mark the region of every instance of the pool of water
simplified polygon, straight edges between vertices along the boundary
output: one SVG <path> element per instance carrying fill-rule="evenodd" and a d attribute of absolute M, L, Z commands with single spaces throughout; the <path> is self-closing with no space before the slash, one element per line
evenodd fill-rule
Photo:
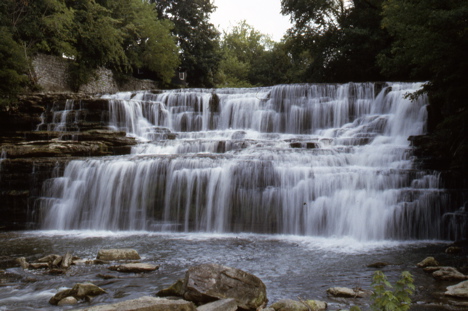
<path fill-rule="evenodd" d="M 415 266 L 427 256 L 434 256 L 448 265 L 455 259 L 442 253 L 448 243 L 441 241 L 411 241 L 407 242 L 389 241 L 361 242 L 348 238 L 335 239 L 286 235 L 169 233 L 86 231 L 32 231 L 0 233 L 0 256 L 26 257 L 29 262 L 50 254 L 64 255 L 68 251 L 84 259 L 94 259 L 101 248 L 135 248 L 145 262 L 160 265 L 160 270 L 145 274 L 121 274 L 108 270 L 106 265 L 93 265 L 73 266 L 65 275 L 53 276 L 40 270 L 24 271 L 18 267 L 3 266 L 7 273 L 0 277 L 5 280 L 0 284 L 0 310 L 57 310 L 57 308 L 48 304 L 48 300 L 61 289 L 70 288 L 77 282 L 91 282 L 105 289 L 108 294 L 94 298 L 92 305 L 109 303 L 136 298 L 146 295 L 152 295 L 183 277 L 189 267 L 204 263 L 215 263 L 242 269 L 256 275 L 266 284 L 269 303 L 285 298 L 319 299 L 329 302 L 329 310 L 337 310 L 356 303 L 366 308 L 369 302 L 365 299 L 348 300 L 327 298 L 326 289 L 335 286 L 370 288 L 372 276 L 375 270 L 366 266 L 376 262 L 386 262 L 391 264 L 381 269 L 393 283 L 403 270 L 408 270 L 414 275 L 417 288 L 413 301 L 418 301 L 413 310 L 429 310 L 425 307 L 431 306 L 431 310 L 438 310 L 440 301 L 435 293 L 443 291 L 447 284 L 438 283 Z M 104 280 L 98 274 L 118 275 L 116 279 Z M 82 302 L 78 307 L 87 307 L 88 303 Z"/>

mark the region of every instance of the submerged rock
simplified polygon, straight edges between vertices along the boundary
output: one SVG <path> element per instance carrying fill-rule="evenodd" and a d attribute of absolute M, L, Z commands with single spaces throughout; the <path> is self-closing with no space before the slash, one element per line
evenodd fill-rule
<path fill-rule="evenodd" d="M 151 272 L 156 270 L 159 269 L 159 266 L 145 263 L 128 263 L 130 264 L 125 264 L 112 266 L 107 269 L 120 272 L 133 273 Z"/>
<path fill-rule="evenodd" d="M 236 300 L 238 307 L 247 310 L 255 310 L 267 303 L 266 287 L 262 281 L 257 277 L 251 274 L 241 270 L 216 264 L 203 264 L 198 266 L 192 267 L 188 270 L 183 281 L 179 280 L 169 288 L 161 291 L 157 294 L 164 296 L 174 295 L 182 297 L 187 300 L 200 304 L 207 303 L 221 299 L 232 298 Z"/>
<path fill-rule="evenodd" d="M 116 303 L 112 304 L 96 306 L 77 310 L 78 311 L 197 311 L 195 305 L 191 302 L 183 300 L 171 300 L 163 298 L 159 298 L 146 296 L 140 298 Z"/>
<path fill-rule="evenodd" d="M 460 298 L 468 299 L 468 281 L 464 281 L 462 282 L 452 286 L 448 286 L 445 295 Z"/>
<path fill-rule="evenodd" d="M 102 249 L 98 251 L 97 259 L 100 260 L 106 261 L 127 260 L 140 260 L 141 258 L 137 251 L 133 249 Z"/>
<path fill-rule="evenodd" d="M 391 264 L 384 262 L 375 262 L 377 263 L 373 263 L 366 266 L 370 268 L 375 268 L 379 269 Z"/>
<path fill-rule="evenodd" d="M 354 289 L 343 287 L 334 287 L 327 289 L 327 293 L 332 296 L 336 297 L 351 298 L 362 298 L 368 295 L 369 294 L 364 291 L 359 289 Z"/>

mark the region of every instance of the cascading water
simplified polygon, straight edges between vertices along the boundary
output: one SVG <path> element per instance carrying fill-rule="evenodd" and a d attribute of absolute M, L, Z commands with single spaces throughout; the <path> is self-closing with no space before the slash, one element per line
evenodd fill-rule
<path fill-rule="evenodd" d="M 408 136 L 423 134 L 426 120 L 426 98 L 422 97 L 412 102 L 403 96 L 420 88 L 420 84 L 390 83 L 376 95 L 374 83 L 354 84 L 341 85 L 282 85 L 269 88 L 200 90 L 194 89 L 166 91 L 159 94 L 143 93 L 121 93 L 109 96 L 110 126 L 138 137 L 141 143 L 134 147 L 132 155 L 71 161 L 65 170 L 64 176 L 47 181 L 41 203 L 44 214 L 44 229 L 69 229 L 234 232 L 251 232 L 343 237 L 349 236 L 359 240 L 426 238 L 440 238 L 445 234 L 441 229 L 444 194 L 438 187 L 438 176 L 414 169 Z"/>

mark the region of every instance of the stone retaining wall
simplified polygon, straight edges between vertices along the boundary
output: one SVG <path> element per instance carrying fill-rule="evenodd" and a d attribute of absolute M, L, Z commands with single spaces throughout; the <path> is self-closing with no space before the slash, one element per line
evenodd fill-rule
<path fill-rule="evenodd" d="M 40 54 L 33 59 L 33 65 L 38 85 L 46 92 L 71 92 L 72 90 L 68 83 L 68 68 L 70 60 L 56 56 Z M 126 82 L 122 85 L 118 85 L 111 70 L 104 68 L 100 68 L 95 71 L 96 77 L 92 81 L 85 85 L 81 86 L 79 92 L 83 93 L 94 94 L 115 93 L 121 91 L 126 91 L 149 90 L 157 89 L 158 86 L 156 82 L 151 80 L 142 80 L 132 77 L 128 77 Z"/>

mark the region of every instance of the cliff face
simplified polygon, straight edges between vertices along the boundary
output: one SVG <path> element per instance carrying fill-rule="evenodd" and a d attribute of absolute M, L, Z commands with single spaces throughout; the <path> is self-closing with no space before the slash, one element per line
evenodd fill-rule
<path fill-rule="evenodd" d="M 87 95 L 68 93 L 57 93 L 55 94 L 41 94 L 22 96 L 16 106 L 10 108 L 6 111 L 0 111 L 0 215 L 0 229 L 28 229 L 35 228 L 40 211 L 39 207 L 35 203 L 36 199 L 40 196 L 44 181 L 49 178 L 62 174 L 65 166 L 70 160 L 82 157 L 116 155 L 129 153 L 132 145 L 136 143 L 134 139 L 127 137 L 125 132 L 108 130 L 108 101 Z"/>

